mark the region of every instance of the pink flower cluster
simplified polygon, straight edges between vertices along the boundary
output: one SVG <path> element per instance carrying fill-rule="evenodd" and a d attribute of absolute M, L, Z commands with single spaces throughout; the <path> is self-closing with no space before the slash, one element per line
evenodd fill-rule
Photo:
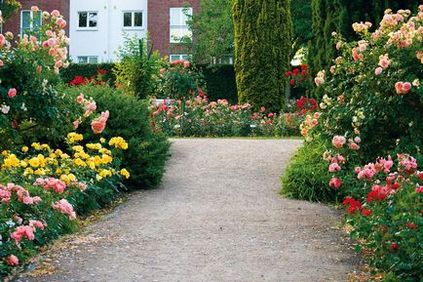
<path fill-rule="evenodd" d="M 30 241 L 34 240 L 35 236 L 34 232 L 38 229 L 44 230 L 45 226 L 46 225 L 42 222 L 37 220 L 30 220 L 28 225 L 26 225 L 18 226 L 15 231 L 11 233 L 10 237 L 14 240 L 16 244 L 18 244 L 23 240 L 21 239 L 25 238 Z"/>
<path fill-rule="evenodd" d="M 22 187 L 18 185 L 16 185 L 12 183 L 8 183 L 6 186 L 4 186 L 0 184 L 0 201 L 3 203 L 9 203 L 11 199 L 13 193 L 16 193 L 18 200 L 19 201 L 26 205 L 31 205 L 40 203 L 42 200 L 39 196 L 31 197 L 28 191 Z"/>
<path fill-rule="evenodd" d="M 30 241 L 34 240 L 35 239 L 34 228 L 30 226 L 24 226 L 18 226 L 15 231 L 11 233 L 10 237 L 14 240 L 15 240 L 15 243 L 18 244 L 22 241 L 23 238 L 25 238 Z"/>
<path fill-rule="evenodd" d="M 32 185 L 44 187 L 43 188 L 43 189 L 48 190 L 52 189 L 54 191 L 59 194 L 64 192 L 66 188 L 66 184 L 62 181 L 56 178 L 50 177 L 48 178 L 38 178 Z"/>
<path fill-rule="evenodd" d="M 346 142 L 346 138 L 343 136 L 335 135 L 337 136 L 334 136 L 332 140 L 332 144 L 335 148 L 339 149 L 343 147 Z"/>
<path fill-rule="evenodd" d="M 67 215 L 71 220 L 76 219 L 76 214 L 74 210 L 72 205 L 65 199 L 61 199 L 61 200 L 53 204 L 53 209 L 57 210 L 61 213 Z"/>
<path fill-rule="evenodd" d="M 399 162 L 399 166 L 398 171 L 400 172 L 404 172 L 410 174 L 412 174 L 416 172 L 417 168 L 417 163 L 416 159 L 406 154 L 399 154 L 398 156 Z"/>
<path fill-rule="evenodd" d="M 372 180 L 373 177 L 378 173 L 382 171 L 385 173 L 389 173 L 394 163 L 393 162 L 390 156 L 389 155 L 388 159 L 383 158 L 379 158 L 376 163 L 370 163 L 366 165 L 362 168 L 358 167 L 354 169 L 357 175 L 357 178 L 362 180 L 366 179 L 367 180 Z"/>
<path fill-rule="evenodd" d="M 185 67 L 183 68 L 188 68 L 192 65 L 191 64 L 189 61 L 181 59 L 182 60 L 177 60 L 170 63 L 171 66 L 177 66 L 179 65 Z"/>
<path fill-rule="evenodd" d="M 106 126 L 107 121 L 109 117 L 109 111 L 107 111 L 101 113 L 100 117 L 99 117 L 91 122 L 91 127 L 92 131 L 96 134 L 99 134 L 103 132 Z"/>
<path fill-rule="evenodd" d="M 397 82 L 396 84 L 395 82 L 395 87 L 396 93 L 400 95 L 404 95 L 410 92 L 411 88 L 412 88 L 412 84 L 409 82 Z"/>

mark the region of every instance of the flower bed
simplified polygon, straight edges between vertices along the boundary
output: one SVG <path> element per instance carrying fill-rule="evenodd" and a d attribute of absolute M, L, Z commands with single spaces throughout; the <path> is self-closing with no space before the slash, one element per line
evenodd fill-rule
<path fill-rule="evenodd" d="M 149 125 L 147 104 L 134 97 L 125 97 L 102 82 L 102 77 L 107 73 L 99 70 L 98 77 L 91 79 L 75 79 L 72 87 L 62 85 L 59 75 L 60 70 L 67 67 L 67 38 L 64 30 L 66 23 L 58 10 L 40 13 L 38 7 L 32 6 L 31 11 L 33 17 L 42 15 L 43 25 L 14 40 L 13 33 L 0 34 L 0 91 L 1 101 L 0 126 L 2 133 L 0 145 L 0 277 L 4 277 L 27 263 L 40 247 L 63 234 L 74 231 L 78 226 L 77 215 L 85 215 L 91 211 L 105 206 L 125 190 L 127 181 L 133 172 L 136 185 L 154 186 L 158 184 L 163 173 L 169 142 L 162 136 L 153 134 Z M 73 94 L 69 89 L 78 91 Z M 71 92 L 66 94 L 61 91 Z"/>
<path fill-rule="evenodd" d="M 215 102 L 209 102 L 207 98 L 203 96 L 198 96 L 194 99 L 187 100 L 184 104 L 180 99 L 171 104 L 166 103 L 150 106 L 153 126 L 158 131 L 164 132 L 170 136 L 273 136 L 295 136 L 299 135 L 298 129 L 300 123 L 303 118 L 301 114 L 293 113 L 282 114 L 266 113 L 266 109 L 262 107 L 259 112 L 254 112 L 250 104 L 236 105 L 230 105 L 226 100 L 222 99 Z"/>

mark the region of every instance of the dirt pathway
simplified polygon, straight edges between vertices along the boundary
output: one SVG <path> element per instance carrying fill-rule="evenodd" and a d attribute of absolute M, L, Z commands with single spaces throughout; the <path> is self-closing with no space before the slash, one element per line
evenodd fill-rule
<path fill-rule="evenodd" d="M 340 238 L 340 232 L 333 228 L 339 221 L 337 213 L 323 205 L 284 199 L 277 194 L 280 188 L 280 174 L 300 142 L 295 140 L 197 139 L 173 140 L 172 155 L 163 184 L 159 189 L 134 193 L 127 202 L 111 214 L 88 228 L 82 243 L 55 256 L 53 261 L 58 270 L 51 276 L 32 278 L 20 278 L 19 281 L 157 281 L 163 282 L 182 281 L 346 281 L 346 273 L 353 271 L 353 256 Z"/>

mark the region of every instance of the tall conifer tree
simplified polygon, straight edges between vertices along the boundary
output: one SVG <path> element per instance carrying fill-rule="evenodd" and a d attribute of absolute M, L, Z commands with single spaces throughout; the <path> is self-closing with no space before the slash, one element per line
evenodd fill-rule
<path fill-rule="evenodd" d="M 240 103 L 250 102 L 256 109 L 262 106 L 271 111 L 279 111 L 284 103 L 285 97 L 286 83 L 283 73 L 289 69 L 290 54 L 292 42 L 291 0 L 233 0 L 232 7 L 234 25 L 235 61 L 236 77 Z"/>

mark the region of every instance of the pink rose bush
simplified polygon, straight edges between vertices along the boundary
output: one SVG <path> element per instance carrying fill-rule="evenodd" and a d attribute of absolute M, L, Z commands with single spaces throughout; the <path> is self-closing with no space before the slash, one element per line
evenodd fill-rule
<path fill-rule="evenodd" d="M 4 34 L 0 34 L 0 78 L 2 86 L 0 93 L 1 102 L 2 138 L 0 142 L 0 147 L 6 147 L 19 138 L 21 131 L 38 133 L 40 127 L 49 128 L 53 122 L 60 127 L 65 128 L 64 124 L 60 124 L 65 118 L 66 113 L 58 109 L 67 99 L 57 92 L 58 74 L 61 69 L 68 67 L 68 46 L 69 40 L 65 34 L 66 22 L 60 14 L 39 11 L 38 7 L 34 6 L 30 11 L 35 19 L 39 14 L 42 26 L 26 30 L 22 37 L 5 30 Z"/>
<path fill-rule="evenodd" d="M 359 41 L 347 42 L 338 34 L 334 34 L 337 53 L 330 71 L 321 71 L 316 75 L 315 84 L 322 96 L 319 106 L 319 116 L 313 124 L 309 117 L 300 125 L 306 142 L 301 155 L 294 160 L 296 176 L 292 172 L 284 181 L 284 186 L 300 183 L 304 186 L 299 192 L 291 193 L 299 197 L 322 201 L 334 200 L 342 203 L 346 210 L 346 219 L 353 238 L 358 240 L 357 249 L 364 250 L 371 265 L 386 278 L 396 277 L 400 281 L 419 281 L 423 279 L 422 273 L 423 265 L 422 231 L 423 219 L 422 174 L 421 170 L 423 141 L 423 91 L 421 84 L 423 73 L 422 61 L 423 21 L 423 4 L 414 15 L 409 10 L 386 11 L 380 24 L 376 26 L 369 23 L 355 23 L 352 28 L 358 33 Z M 306 174 L 302 169 L 313 163 L 310 173 Z"/>
<path fill-rule="evenodd" d="M 264 107 L 257 112 L 253 111 L 250 104 L 234 105 L 230 105 L 227 100 L 223 99 L 216 101 L 209 102 L 206 96 L 203 95 L 186 101 L 184 105 L 182 101 L 165 100 L 165 102 L 158 105 L 152 105 L 150 109 L 152 120 L 152 126 L 157 131 L 161 131 L 170 136 L 267 136 L 298 135 L 298 127 L 301 120 L 302 116 L 296 113 L 288 113 L 282 114 L 268 113 Z"/>

